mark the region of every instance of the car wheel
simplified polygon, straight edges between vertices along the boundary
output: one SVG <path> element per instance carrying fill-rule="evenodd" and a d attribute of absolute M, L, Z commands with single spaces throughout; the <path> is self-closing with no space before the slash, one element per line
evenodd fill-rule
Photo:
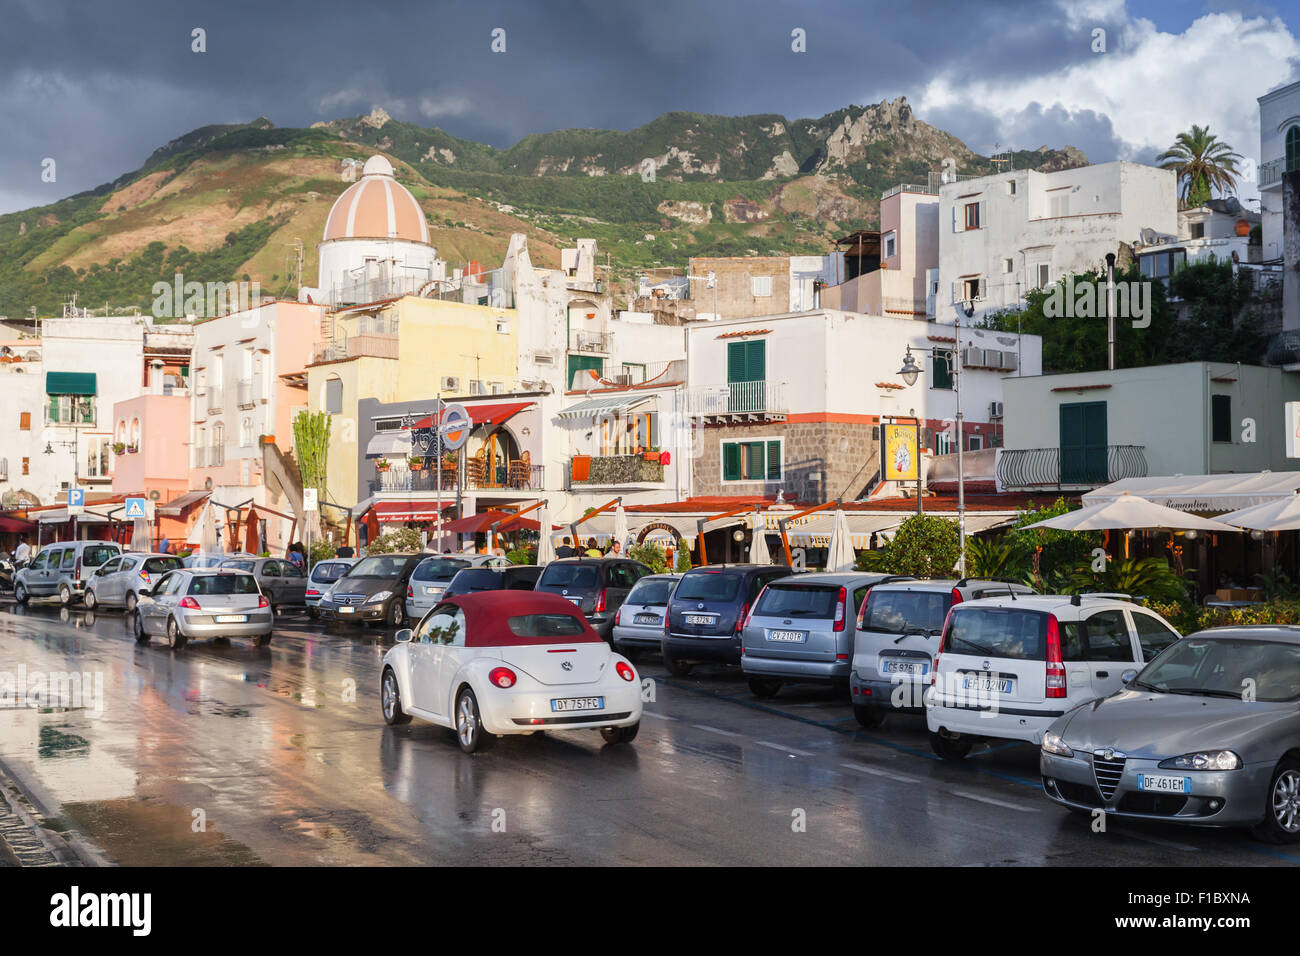
<path fill-rule="evenodd" d="M 483 728 L 480 710 L 473 690 L 467 687 L 458 695 L 455 713 L 455 731 L 458 743 L 463 752 L 469 754 L 486 749 L 492 738 Z"/>
<path fill-rule="evenodd" d="M 150 638 L 144 628 L 142 620 L 142 616 L 137 614 L 135 618 L 133 627 L 135 639 L 137 644 L 145 644 L 149 642 Z"/>
<path fill-rule="evenodd" d="M 683 662 L 671 656 L 665 651 L 663 655 L 663 662 L 666 668 L 673 677 L 683 677 L 688 676 L 691 672 L 693 664 L 687 662 Z"/>
<path fill-rule="evenodd" d="M 61 605 L 65 607 L 70 607 L 73 602 L 73 596 L 70 588 L 65 584 L 59 588 L 59 597 Z"/>
<path fill-rule="evenodd" d="M 883 723 L 885 716 L 882 708 L 859 705 L 853 705 L 854 716 L 860 725 L 865 728 L 877 728 Z"/>
<path fill-rule="evenodd" d="M 266 647 L 271 643 L 272 637 L 272 632 L 270 630 L 265 634 L 257 636 L 257 647 Z"/>
<path fill-rule="evenodd" d="M 317 620 L 319 617 L 319 611 L 315 608 L 308 608 L 307 612 L 309 619 L 313 620 Z"/>
<path fill-rule="evenodd" d="M 773 679 L 751 678 L 748 682 L 750 689 L 754 695 L 762 699 L 770 699 L 776 697 L 782 685 L 781 681 Z"/>
<path fill-rule="evenodd" d="M 965 739 L 951 739 L 936 733 L 930 733 L 930 743 L 933 751 L 944 760 L 953 761 L 959 761 L 965 758 L 972 748 L 973 743 Z"/>
<path fill-rule="evenodd" d="M 15 586 L 15 600 L 18 605 L 26 605 L 30 598 L 29 594 L 25 585 L 20 582 Z"/>
<path fill-rule="evenodd" d="M 177 622 L 174 617 L 169 617 L 166 630 L 170 647 L 174 650 L 180 650 L 187 644 L 187 638 L 181 630 Z"/>
<path fill-rule="evenodd" d="M 399 686 L 394 671 L 390 668 L 385 668 L 381 682 L 381 708 L 386 723 L 391 726 L 410 722 L 411 716 L 405 713 L 401 705 Z"/>
<path fill-rule="evenodd" d="M 639 728 L 639 722 L 629 726 L 619 727 L 606 727 L 600 729 L 601 736 L 606 743 L 616 745 L 629 743 L 636 738 Z"/>
<path fill-rule="evenodd" d="M 1300 842 L 1300 761 L 1285 758 L 1278 765 L 1272 777 L 1266 798 L 1265 818 L 1253 831 L 1256 837 L 1264 841 L 1274 843 L 1289 843 Z"/>
<path fill-rule="evenodd" d="M 394 629 L 402 627 L 405 622 L 406 617 L 403 603 L 395 598 L 390 600 L 389 608 L 386 617 L 389 626 Z"/>
<path fill-rule="evenodd" d="M 84 601 L 85 607 L 89 610 L 94 611 L 97 605 L 97 599 L 93 590 L 88 589 L 85 594 Z"/>
<path fill-rule="evenodd" d="M 138 603 L 138 597 L 134 591 L 128 591 L 124 601 L 125 611 L 128 615 L 136 611 Z"/>

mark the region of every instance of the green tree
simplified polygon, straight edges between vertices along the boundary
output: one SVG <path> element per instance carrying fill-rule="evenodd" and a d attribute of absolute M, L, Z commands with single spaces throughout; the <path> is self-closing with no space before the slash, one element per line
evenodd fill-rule
<path fill-rule="evenodd" d="M 679 573 L 683 573 L 691 569 L 692 565 L 690 548 L 685 538 L 679 540 L 675 555 L 675 563 L 674 570 Z"/>
<path fill-rule="evenodd" d="M 657 544 L 651 541 L 646 541 L 631 547 L 628 551 L 628 556 L 632 559 L 648 566 L 655 573 L 665 573 L 668 569 L 667 558 L 665 550 Z"/>
<path fill-rule="evenodd" d="M 1205 127 L 1193 125 L 1190 130 L 1178 134 L 1174 144 L 1157 158 L 1160 168 L 1174 170 L 1178 175 L 1182 195 L 1190 206 L 1201 205 L 1210 198 L 1213 190 L 1218 190 L 1221 196 L 1236 192 L 1238 170 L 1237 163 L 1243 158 L 1227 144 L 1221 141 Z"/>
<path fill-rule="evenodd" d="M 919 577 L 946 577 L 952 574 L 960 554 L 959 537 L 956 523 L 946 518 L 928 514 L 916 514 L 908 518 L 898 529 L 894 537 L 881 552 L 879 569 L 894 574 L 904 574 Z"/>

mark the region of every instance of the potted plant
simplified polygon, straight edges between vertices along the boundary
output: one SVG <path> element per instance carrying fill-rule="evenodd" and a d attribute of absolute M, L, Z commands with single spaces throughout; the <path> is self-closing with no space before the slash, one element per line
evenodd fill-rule
<path fill-rule="evenodd" d="M 444 467 L 453 468 L 458 464 L 458 456 L 456 452 L 448 452 L 444 454 L 442 459 Z"/>
<path fill-rule="evenodd" d="M 386 472 L 389 470 L 391 463 L 385 458 L 380 458 L 376 460 L 375 465 L 376 471 L 381 473 Z"/>
<path fill-rule="evenodd" d="M 408 469 L 413 472 L 418 472 L 423 470 L 425 466 L 425 459 L 421 456 L 410 456 L 408 460 Z"/>
<path fill-rule="evenodd" d="M 123 442 L 114 442 L 112 447 L 115 454 L 120 455 L 124 453 L 126 449 L 126 444 Z"/>
<path fill-rule="evenodd" d="M 127 453 L 133 454 L 138 452 L 138 445 L 134 444 L 129 444 L 126 449 Z"/>
<path fill-rule="evenodd" d="M 275 444 L 275 436 L 272 434 L 264 434 L 259 437 L 259 445 Z"/>

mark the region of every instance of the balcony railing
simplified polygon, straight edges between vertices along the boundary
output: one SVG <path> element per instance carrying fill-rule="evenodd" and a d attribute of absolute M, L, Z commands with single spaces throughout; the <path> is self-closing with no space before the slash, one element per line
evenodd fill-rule
<path fill-rule="evenodd" d="M 1009 490 L 1052 488 L 1060 489 L 1065 486 L 1098 486 L 1127 478 L 1146 477 L 1147 467 L 1143 445 L 1109 445 L 1092 449 L 1062 449 L 1058 447 L 1027 449 L 1002 449 L 998 457 L 997 474 L 1000 485 Z"/>
<path fill-rule="evenodd" d="M 315 352 L 314 360 L 320 362 L 359 357 L 397 358 L 399 353 L 399 336 L 395 333 L 372 333 L 368 332 L 354 335 L 342 341 L 337 341 L 319 348 Z"/>
<path fill-rule="evenodd" d="M 224 393 L 222 389 L 209 388 L 207 392 L 207 409 L 209 413 L 218 413 L 224 410 Z"/>
<path fill-rule="evenodd" d="M 573 333 L 570 351 L 601 353 L 609 353 L 611 349 L 611 337 L 608 333 L 581 331 L 577 331 Z"/>
<path fill-rule="evenodd" d="M 1287 171 L 1285 157 L 1279 157 L 1259 165 L 1258 171 L 1259 188 L 1265 188 L 1280 182 L 1282 175 Z"/>
<path fill-rule="evenodd" d="M 611 487 L 637 483 L 658 483 L 664 480 L 664 466 L 658 459 L 657 453 L 653 460 L 647 460 L 644 455 L 631 454 L 625 455 L 591 456 L 574 456 L 570 469 L 572 486 L 582 485 Z"/>
<path fill-rule="evenodd" d="M 390 492 L 436 492 L 439 480 L 434 471 L 427 469 L 416 471 L 391 467 L 388 471 L 376 471 L 375 476 L 369 483 L 369 493 Z M 498 468 L 498 474 L 479 480 L 466 476 L 465 489 L 482 491 L 496 489 L 519 488 L 541 489 L 542 483 L 543 465 L 531 465 L 529 478 L 524 479 L 517 475 L 512 480 L 504 465 Z M 441 477 L 441 490 L 453 496 L 457 487 L 458 475 L 457 469 L 451 466 L 444 468 Z"/>
<path fill-rule="evenodd" d="M 700 386 L 684 389 L 683 394 L 683 404 L 686 415 L 693 417 L 783 417 L 788 410 L 785 398 L 785 383 L 769 381 L 746 381 L 722 385 Z"/>
<path fill-rule="evenodd" d="M 253 386 L 253 382 L 249 379 L 238 381 L 237 389 L 238 397 L 238 406 L 241 408 L 251 408 L 256 404 Z"/>

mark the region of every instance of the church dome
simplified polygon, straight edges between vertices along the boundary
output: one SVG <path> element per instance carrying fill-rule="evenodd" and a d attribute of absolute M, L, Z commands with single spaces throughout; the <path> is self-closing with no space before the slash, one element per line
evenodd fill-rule
<path fill-rule="evenodd" d="M 396 239 L 429 244 L 430 238 L 427 222 L 423 211 L 411 193 L 395 179 L 392 165 L 384 156 L 374 155 L 365 163 L 361 179 L 347 188 L 333 205 L 326 222 L 323 241 L 360 238 L 371 239 Z"/>

